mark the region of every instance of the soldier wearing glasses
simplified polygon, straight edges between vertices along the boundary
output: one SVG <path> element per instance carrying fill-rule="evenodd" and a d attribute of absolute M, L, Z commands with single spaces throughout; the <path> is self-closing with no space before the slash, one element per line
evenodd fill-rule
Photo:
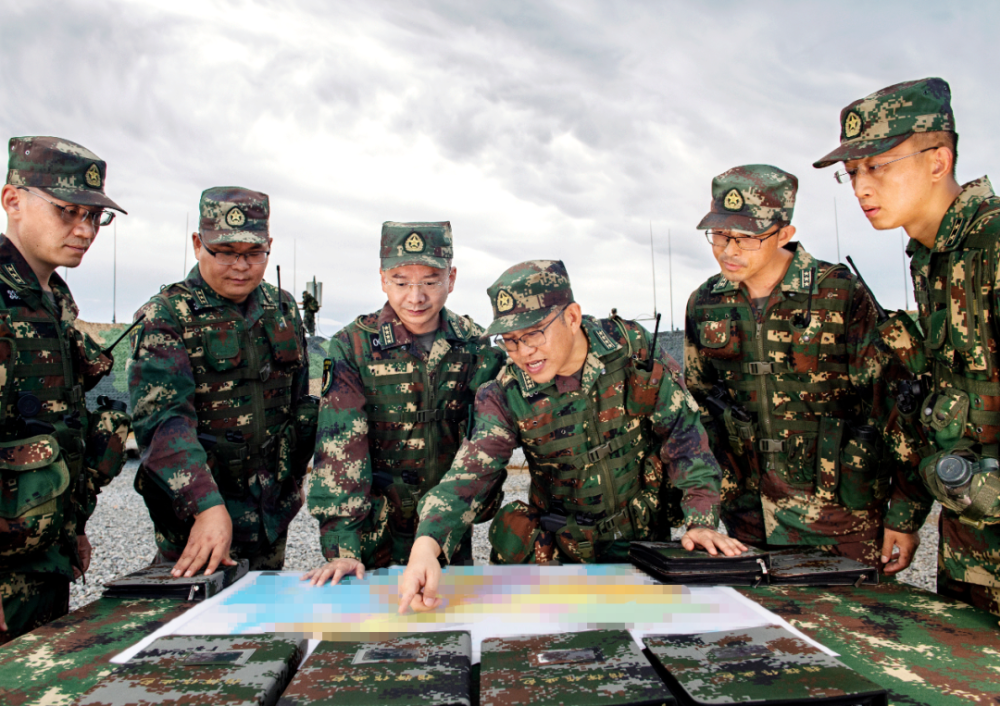
<path fill-rule="evenodd" d="M 379 280 L 388 300 L 380 311 L 360 316 L 332 338 L 325 364 L 315 462 L 309 492 L 309 510 L 320 520 L 322 550 L 329 563 L 306 574 L 313 584 L 337 583 L 343 575 L 406 562 L 417 530 L 417 502 L 436 485 L 449 468 L 471 422 L 473 395 L 482 384 L 494 378 L 502 365 L 503 353 L 480 338 L 484 332 L 475 322 L 444 307 L 455 285 L 457 270 L 452 265 L 452 230 L 449 222 L 386 223 L 382 225 Z M 471 534 L 456 538 L 458 561 L 472 562 Z M 475 519 L 486 522 L 496 512 L 500 488 Z"/>
<path fill-rule="evenodd" d="M 137 441 L 143 454 L 134 485 L 145 501 L 154 525 L 159 561 L 177 561 L 173 574 L 190 576 L 207 564 L 206 574 L 236 558 L 249 558 L 251 570 L 278 569 L 283 567 L 288 525 L 303 504 L 302 482 L 314 443 L 317 400 L 308 396 L 308 367 L 303 328 L 293 295 L 263 282 L 272 240 L 268 233 L 269 201 L 266 194 L 235 187 L 214 187 L 203 192 L 200 203 L 200 229 L 192 238 L 197 263 L 184 281 L 167 286 L 136 313 L 146 316 L 134 340 L 129 382 Z"/>
<path fill-rule="evenodd" d="M 722 518 L 731 536 L 759 547 L 810 545 L 895 573 L 909 565 L 919 540 L 915 533 L 927 509 L 917 488 L 893 481 L 898 465 L 886 462 L 882 433 L 886 417 L 883 360 L 875 346 L 878 336 L 874 306 L 869 293 L 845 267 L 817 260 L 793 239 L 796 229 L 791 223 L 797 187 L 797 177 L 770 165 L 749 165 L 732 168 L 712 180 L 712 208 L 700 223 L 722 272 L 705 282 L 688 300 L 685 330 L 685 377 L 689 388 L 704 410 L 714 452 L 723 468 Z"/>
<path fill-rule="evenodd" d="M 913 424 L 921 431 L 902 445 L 919 464 L 919 473 L 928 490 L 941 504 L 937 591 L 1000 615 L 1000 450 L 1000 367 L 998 277 L 1000 270 L 1000 202 L 986 176 L 961 185 L 956 179 L 957 137 L 949 84 L 938 77 L 895 84 L 849 104 L 840 113 L 840 145 L 813 165 L 819 169 L 843 161 L 837 180 L 851 185 L 865 215 L 876 230 L 903 228 L 911 239 L 908 246 L 920 327 L 901 311 L 880 326 L 881 336 L 913 374 L 920 376 L 923 389 L 911 411 Z"/>
<path fill-rule="evenodd" d="M 99 228 L 112 222 L 115 213 L 105 209 L 123 210 L 104 193 L 106 163 L 81 145 L 54 137 L 22 137 L 9 140 L 9 173 L 0 195 L 8 226 L 0 241 L 0 450 L 0 645 L 69 612 L 69 582 L 88 571 L 92 549 L 84 531 L 87 520 L 95 509 L 97 493 L 121 471 L 129 422 L 123 410 L 108 405 L 89 413 L 83 395 L 111 370 L 113 361 L 94 340 L 74 326 L 78 310 L 66 283 L 56 273 L 57 267 L 77 267 L 96 238 Z"/>
<path fill-rule="evenodd" d="M 696 404 L 685 388 L 676 362 L 659 347 L 650 361 L 650 336 L 640 324 L 615 318 L 600 320 L 581 314 L 562 261 L 536 260 L 512 266 L 487 290 L 495 316 L 487 333 L 500 336 L 510 358 L 500 377 L 482 387 L 476 395 L 474 431 L 460 450 L 448 475 L 421 503 L 418 537 L 401 581 L 400 609 L 428 610 L 438 606 L 439 559 L 452 560 L 473 516 L 488 504 L 506 477 L 506 466 L 514 449 L 522 446 L 532 475 L 528 504 L 518 501 L 501 508 L 489 530 L 495 563 L 596 562 L 627 562 L 629 541 L 662 538 L 673 524 L 689 526 L 682 542 L 689 551 L 699 544 L 711 553 L 740 554 L 746 546 L 718 533 L 719 469 L 710 451 Z"/>

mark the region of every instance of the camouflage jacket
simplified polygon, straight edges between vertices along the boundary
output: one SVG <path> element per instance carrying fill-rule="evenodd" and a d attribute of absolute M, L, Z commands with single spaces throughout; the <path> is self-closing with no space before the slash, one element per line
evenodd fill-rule
<path fill-rule="evenodd" d="M 745 288 L 716 274 L 690 296 L 685 328 L 685 375 L 690 391 L 706 410 L 715 453 L 723 467 L 723 518 L 730 530 L 745 541 L 787 545 L 876 540 L 890 491 L 894 494 L 884 525 L 907 533 L 918 529 L 931 505 L 910 467 L 888 461 L 881 440 L 887 414 L 884 375 L 887 358 L 874 347 L 879 338 L 871 296 L 846 268 L 816 260 L 798 243 L 785 246 L 795 254 L 781 283 L 774 288 L 762 312 L 752 305 Z M 741 422 L 732 413 L 741 409 L 749 417 Z M 728 413 L 718 414 L 725 405 L 731 408 Z"/>
<path fill-rule="evenodd" d="M 678 364 L 659 347 L 655 359 L 666 369 L 655 388 L 641 391 L 624 379 L 604 377 L 612 383 L 602 390 L 596 387 L 607 365 L 598 352 L 611 356 L 630 350 L 643 359 L 647 352 L 637 344 L 650 336 L 635 322 L 583 317 L 583 329 L 590 346 L 579 386 L 566 384 L 571 378 L 558 377 L 543 385 L 536 385 L 510 361 L 501 377 L 483 386 L 476 394 L 474 427 L 471 439 L 464 441 L 451 469 L 439 485 L 421 501 L 419 535 L 432 537 L 440 544 L 447 559 L 453 554 L 474 517 L 506 479 L 506 466 L 515 448 L 523 446 L 532 476 L 529 504 L 547 511 L 557 498 L 565 499 L 563 509 L 569 512 L 585 509 L 581 503 L 602 507 L 604 489 L 625 480 L 621 474 L 635 474 L 635 469 L 614 463 L 627 458 L 638 443 L 655 451 L 637 460 L 643 471 L 634 477 L 647 507 L 660 509 L 660 497 L 670 497 L 669 487 L 681 493 L 680 506 L 686 524 L 716 528 L 718 520 L 720 470 L 708 447 L 707 437 L 699 419 L 697 404 L 684 386 Z M 541 450 L 561 441 L 563 429 L 558 427 L 546 438 L 527 438 L 536 428 L 544 433 L 544 421 L 536 415 L 520 417 L 514 409 L 527 413 L 539 407 L 564 410 L 575 418 L 575 437 L 584 442 L 540 457 Z M 590 440 L 586 416 L 587 398 L 593 398 L 598 409 L 594 440 L 627 439 L 629 443 L 600 455 L 606 466 L 594 461 L 575 471 L 571 463 L 598 449 Z M 615 400 L 629 395 L 624 414 Z M 633 401 L 644 409 L 641 414 L 629 414 Z M 669 477 L 669 486 L 662 488 L 665 469 Z M 558 463 L 560 454 L 568 463 Z"/>
<path fill-rule="evenodd" d="M 296 444 L 294 418 L 300 407 L 308 405 L 308 369 L 303 327 L 291 294 L 282 291 L 280 306 L 277 287 L 263 282 L 241 306 L 218 295 L 205 283 L 196 264 L 185 281 L 167 286 L 136 313 L 147 315 L 134 337 L 128 376 L 136 436 L 142 463 L 136 485 L 145 496 L 158 532 L 174 520 L 184 520 L 224 502 L 233 521 L 234 543 L 255 544 L 262 540 L 261 525 L 270 544 L 282 533 L 301 506 L 300 484 L 308 463 L 308 453 L 291 453 Z M 168 508 L 150 506 L 150 498 L 162 496 Z"/>
<path fill-rule="evenodd" d="M 89 469 L 85 449 L 93 424 L 85 406 L 84 393 L 111 371 L 113 361 L 92 338 L 74 326 L 79 311 L 65 282 L 54 272 L 49 280 L 54 300 L 48 298 L 26 260 L 10 240 L 0 236 L 0 407 L 3 415 L 0 431 L 2 454 L 0 516 L 0 571 L 33 571 L 58 573 L 72 579 L 72 565 L 77 562 L 75 535 L 83 534 L 87 519 L 93 511 L 99 489 L 113 479 L 121 467 Z M 37 413 L 28 412 L 29 399 L 38 404 Z M 61 465 L 57 470 L 55 453 L 60 453 Z M 26 418 L 38 426 L 25 425 Z"/>
<path fill-rule="evenodd" d="M 471 320 L 445 309 L 429 354 L 421 348 L 387 303 L 380 312 L 360 316 L 331 339 L 320 408 L 315 459 L 308 500 L 310 511 L 321 523 L 321 546 L 326 558 L 361 557 L 361 526 L 371 511 L 373 497 L 384 497 L 392 485 L 391 504 L 397 506 L 408 501 L 414 503 L 404 519 L 401 507 L 392 507 L 394 530 L 413 536 L 416 521 L 414 501 L 399 494 L 418 496 L 433 487 L 449 468 L 466 432 L 475 390 L 498 374 L 506 355 L 480 338 L 484 330 Z M 422 421 L 420 415 L 439 418 Z"/>
<path fill-rule="evenodd" d="M 931 374 L 933 392 L 921 406 L 921 417 L 930 445 L 920 454 L 926 457 L 921 469 L 931 491 L 945 504 L 941 524 L 942 534 L 940 563 L 956 580 L 1000 588 L 1000 505 L 994 491 L 992 504 L 981 509 L 985 524 L 979 527 L 961 521 L 939 484 L 935 484 L 934 462 L 941 451 L 969 447 L 985 456 L 1000 457 L 1000 359 L 998 350 L 1000 303 L 996 288 L 1000 280 L 1000 199 L 994 195 L 989 179 L 983 177 L 966 184 L 942 220 L 931 250 L 913 239 L 907 246 L 923 338 L 911 354 L 901 356 L 915 372 Z"/>

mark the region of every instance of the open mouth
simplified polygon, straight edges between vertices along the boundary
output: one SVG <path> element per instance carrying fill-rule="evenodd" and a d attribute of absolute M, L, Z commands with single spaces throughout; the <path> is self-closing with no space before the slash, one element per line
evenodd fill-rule
<path fill-rule="evenodd" d="M 525 364 L 526 371 L 530 374 L 535 375 L 539 374 L 544 368 L 547 361 L 547 359 L 543 359 L 534 361 Z"/>

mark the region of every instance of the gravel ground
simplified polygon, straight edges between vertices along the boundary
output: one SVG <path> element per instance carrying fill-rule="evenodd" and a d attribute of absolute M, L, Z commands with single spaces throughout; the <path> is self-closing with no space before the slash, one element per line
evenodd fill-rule
<path fill-rule="evenodd" d="M 71 609 L 77 608 L 98 599 L 101 595 L 103 583 L 148 565 L 155 554 L 152 525 L 141 498 L 133 489 L 133 481 L 138 462 L 133 460 L 127 463 L 120 476 L 101 493 L 95 514 L 88 523 L 87 532 L 94 548 L 94 554 L 86 584 L 78 580 L 71 588 Z M 286 559 L 286 570 L 306 570 L 324 562 L 319 546 L 318 522 L 307 512 L 302 511 L 291 524 Z M 913 565 L 899 576 L 902 581 L 933 591 L 936 572 L 937 520 L 938 506 L 921 531 L 922 542 Z M 524 473 L 509 476 L 505 486 L 505 503 L 517 500 L 527 501 L 527 491 L 530 477 Z M 489 558 L 488 525 L 475 526 L 473 540 L 474 556 L 478 563 L 487 563 Z M 522 461 L 515 456 L 513 463 L 518 464 Z"/>

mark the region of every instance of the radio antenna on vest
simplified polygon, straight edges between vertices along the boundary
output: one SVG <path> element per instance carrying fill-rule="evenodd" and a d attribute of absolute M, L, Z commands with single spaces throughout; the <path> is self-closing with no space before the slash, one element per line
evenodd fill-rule
<path fill-rule="evenodd" d="M 106 354 L 113 350 L 129 333 L 145 319 L 146 314 L 142 313 L 113 343 L 102 350 L 102 354 Z"/>
<path fill-rule="evenodd" d="M 656 313 L 654 332 L 650 343 L 648 359 L 637 364 L 638 367 L 647 372 L 651 372 L 654 366 L 654 356 L 656 347 L 661 316 L 661 313 Z"/>

